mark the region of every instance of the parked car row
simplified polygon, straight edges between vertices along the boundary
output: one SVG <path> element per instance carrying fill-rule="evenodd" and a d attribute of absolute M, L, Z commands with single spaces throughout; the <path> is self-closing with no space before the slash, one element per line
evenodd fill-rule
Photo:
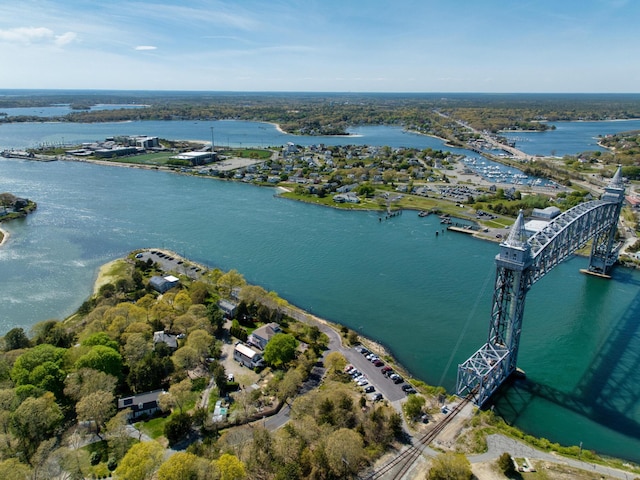
<path fill-rule="evenodd" d="M 356 346 L 355 349 L 360 353 L 365 356 L 365 358 L 371 362 L 377 367 L 382 367 L 380 372 L 391 380 L 396 384 L 400 384 L 404 382 L 403 377 L 398 374 L 389 366 L 384 364 L 384 362 L 376 355 L 363 346 Z M 402 389 L 407 395 L 411 394 L 415 394 L 418 392 L 409 384 L 402 385 Z"/>

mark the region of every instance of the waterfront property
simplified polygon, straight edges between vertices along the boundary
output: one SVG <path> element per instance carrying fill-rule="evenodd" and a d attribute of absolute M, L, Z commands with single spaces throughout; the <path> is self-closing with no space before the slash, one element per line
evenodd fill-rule
<path fill-rule="evenodd" d="M 261 350 L 264 350 L 267 344 L 272 337 L 276 334 L 282 331 L 280 327 L 277 323 L 273 322 L 262 326 L 252 332 L 249 336 L 247 342 L 250 344 L 255 346 Z"/>
<path fill-rule="evenodd" d="M 160 293 L 164 293 L 179 284 L 179 279 L 173 275 L 163 276 L 153 276 L 149 281 L 150 286 L 155 290 Z"/>

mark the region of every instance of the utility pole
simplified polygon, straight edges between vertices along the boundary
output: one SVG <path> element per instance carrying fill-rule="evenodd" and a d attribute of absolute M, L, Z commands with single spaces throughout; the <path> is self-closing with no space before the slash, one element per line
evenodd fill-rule
<path fill-rule="evenodd" d="M 213 154 L 214 156 L 213 149 L 213 144 L 214 146 L 213 137 L 213 127 L 211 127 L 211 160 L 213 163 Z"/>

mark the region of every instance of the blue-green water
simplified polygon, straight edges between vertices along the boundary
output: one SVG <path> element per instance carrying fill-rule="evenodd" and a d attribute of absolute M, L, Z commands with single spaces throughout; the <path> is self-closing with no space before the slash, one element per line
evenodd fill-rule
<path fill-rule="evenodd" d="M 62 318 L 73 311 L 90 293 L 96 270 L 102 263 L 121 256 L 136 247 L 166 247 L 211 266 L 239 269 L 250 282 L 260 284 L 315 314 L 349 326 L 384 343 L 413 374 L 427 382 L 454 388 L 456 366 L 484 342 L 487 333 L 497 245 L 444 231 L 435 217 L 419 218 L 413 211 L 380 223 L 375 213 L 339 211 L 275 198 L 273 189 L 151 171 L 62 162 L 44 163 L 0 159 L 1 189 L 38 199 L 38 211 L 24 220 L 5 225 L 12 235 L 0 252 L 0 327 L 3 332 L 16 325 L 27 327 L 46 318 Z M 595 420 L 538 397 L 530 398 L 523 388 L 512 389 L 496 407 L 529 432 L 573 445 L 582 441 L 587 448 L 638 460 L 638 395 L 640 391 L 636 367 L 640 353 L 637 298 L 640 275 L 619 269 L 611 283 L 578 274 L 587 261 L 578 257 L 557 268 L 533 289 L 528 299 L 520 359 L 531 384 L 544 390 L 536 395 L 555 395 L 561 402 L 592 369 L 596 377 L 586 378 L 581 408 L 594 411 Z M 592 397 L 593 384 L 614 390 L 615 398 Z M 598 401 L 614 404 L 607 410 L 598 407 Z M 615 429 L 607 428 L 612 418 L 620 420 Z M 619 324 L 624 325 L 622 337 L 616 333 Z M 601 360 L 606 367 L 593 368 Z"/>
<path fill-rule="evenodd" d="M 598 144 L 599 137 L 626 131 L 640 130 L 640 119 L 633 120 L 603 121 L 563 122 L 553 122 L 556 129 L 543 132 L 504 132 L 504 136 L 515 141 L 517 148 L 531 155 L 548 155 L 555 156 L 574 155 L 580 152 L 591 151 L 605 151 Z"/>
<path fill-rule="evenodd" d="M 376 213 L 339 211 L 276 198 L 272 189 L 153 171 L 63 162 L 42 163 L 0 159 L 0 189 L 37 200 L 38 211 L 24 220 L 3 225 L 12 235 L 0 251 L 0 332 L 17 325 L 27 327 L 40 320 L 66 317 L 89 296 L 98 266 L 140 247 L 165 247 L 200 262 L 225 269 L 236 268 L 252 283 L 260 284 L 313 313 L 348 326 L 387 345 L 395 355 L 417 378 L 454 389 L 456 367 L 486 340 L 495 269 L 494 260 L 498 245 L 444 231 L 435 217 L 419 218 L 413 211 L 380 223 Z M 530 433 L 569 445 L 582 442 L 585 448 L 640 461 L 640 322 L 640 274 L 618 268 L 609 282 L 579 274 L 587 259 L 575 258 L 559 266 L 533 288 L 527 300 L 519 362 L 529 377 L 497 400 L 496 409 Z"/>

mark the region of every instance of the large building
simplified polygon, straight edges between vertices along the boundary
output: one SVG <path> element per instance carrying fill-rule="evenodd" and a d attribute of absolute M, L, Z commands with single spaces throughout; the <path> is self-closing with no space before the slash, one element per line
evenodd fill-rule
<path fill-rule="evenodd" d="M 193 151 L 189 152 L 184 152 L 177 155 L 171 157 L 171 159 L 189 161 L 191 165 L 202 165 L 210 163 L 214 160 L 214 154 L 209 151 Z"/>

